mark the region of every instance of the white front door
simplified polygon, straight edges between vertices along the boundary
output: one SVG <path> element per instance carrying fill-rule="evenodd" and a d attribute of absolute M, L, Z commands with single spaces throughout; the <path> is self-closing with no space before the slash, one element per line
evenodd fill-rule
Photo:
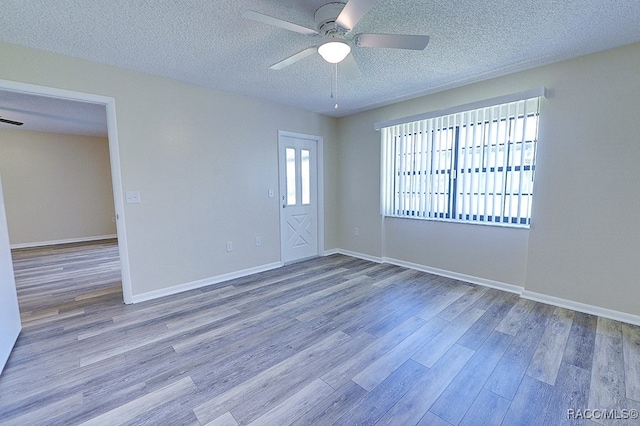
<path fill-rule="evenodd" d="M 318 255 L 318 202 L 317 139 L 300 135 L 280 133 L 279 138 L 279 152 L 281 223 L 281 252 L 282 262 L 287 263 Z"/>

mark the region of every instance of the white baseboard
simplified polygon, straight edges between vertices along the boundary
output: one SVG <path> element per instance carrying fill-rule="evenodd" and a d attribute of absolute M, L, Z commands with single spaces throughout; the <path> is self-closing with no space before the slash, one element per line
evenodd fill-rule
<path fill-rule="evenodd" d="M 333 252 L 370 261 L 378 263 L 386 263 L 404 267 L 441 276 L 497 289 L 513 293 L 520 295 L 523 291 L 522 287 L 500 282 L 472 276 L 418 264 L 387 257 L 381 258 L 347 250 L 338 249 L 331 252 Z"/>
<path fill-rule="evenodd" d="M 529 291 L 525 290 L 520 297 L 555 306 L 557 306 L 585 313 L 640 326 L 640 316 L 596 306 L 557 297 Z"/>
<path fill-rule="evenodd" d="M 497 289 L 517 294 L 523 298 L 569 309 L 631 324 L 640 326 L 640 316 L 574 301 L 525 290 L 524 288 L 516 285 L 481 278 L 417 264 L 387 257 L 381 258 L 341 249 L 331 250 L 331 254 L 340 254 L 380 263 L 388 263 L 441 276 Z"/>
<path fill-rule="evenodd" d="M 155 299 L 187 291 L 204 287 L 226 281 L 247 276 L 266 271 L 278 268 L 283 266 L 283 262 L 275 262 L 273 263 L 259 266 L 217 276 L 190 282 L 177 285 L 137 295 L 132 295 L 132 303 L 138 303 Z"/>
<path fill-rule="evenodd" d="M 330 249 L 332 250 L 327 250 L 323 251 L 322 256 L 328 256 L 336 254 L 340 254 L 340 251 L 337 249 Z"/>
<path fill-rule="evenodd" d="M 365 260 L 377 263 L 383 263 L 383 259 L 381 258 L 369 255 L 356 252 L 353 252 L 348 250 L 336 249 L 337 250 L 333 250 L 336 254 L 340 254 Z"/>
<path fill-rule="evenodd" d="M 483 286 L 521 295 L 523 291 L 523 287 L 501 282 L 454 272 L 422 265 L 391 258 L 383 258 L 383 262 L 392 264 L 437 275 L 462 281 Z"/>
<path fill-rule="evenodd" d="M 25 243 L 13 244 L 9 248 L 13 249 L 29 248 L 38 247 L 56 245 L 74 243 L 96 241 L 102 240 L 113 239 L 117 238 L 116 234 L 111 235 L 93 236 L 87 237 L 73 238 L 67 239 L 47 241 Z"/>

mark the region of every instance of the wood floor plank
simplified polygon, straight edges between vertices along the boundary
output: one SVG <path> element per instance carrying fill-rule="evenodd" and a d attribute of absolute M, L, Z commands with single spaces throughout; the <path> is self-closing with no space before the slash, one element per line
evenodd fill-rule
<path fill-rule="evenodd" d="M 177 331 L 170 333 L 165 325 L 160 325 L 154 333 L 143 336 L 140 336 L 134 340 L 129 340 L 125 343 L 115 341 L 108 347 L 103 346 L 95 348 L 89 353 L 84 355 L 80 360 L 80 366 L 82 367 L 105 360 L 148 345 L 154 344 L 177 335 L 181 334 L 181 332 Z"/>
<path fill-rule="evenodd" d="M 238 424 L 237 422 L 230 412 L 228 412 L 214 420 L 206 424 L 205 426 L 237 426 Z"/>
<path fill-rule="evenodd" d="M 554 385 L 562 360 L 575 312 L 559 307 L 554 310 L 554 314 L 541 339 L 535 352 L 528 368 L 526 374 L 532 377 L 549 384 Z"/>
<path fill-rule="evenodd" d="M 627 407 L 629 413 L 633 412 L 635 416 L 635 413 L 640 413 L 640 401 L 638 401 L 631 399 L 627 399 Z M 638 421 L 638 417 L 634 419 L 627 419 L 626 423 L 630 426 L 637 426 Z M 631 411 L 631 410 L 635 410 L 636 411 Z"/>
<path fill-rule="evenodd" d="M 593 407 L 600 410 L 619 409 L 626 408 L 625 393 L 625 379 L 622 330 L 621 323 L 606 318 L 598 318 L 594 354 L 589 393 L 589 408 Z M 594 419 L 596 423 L 603 424 L 602 419 Z"/>
<path fill-rule="evenodd" d="M 352 406 L 353 407 L 335 422 L 338 424 L 373 424 L 383 415 L 426 373 L 428 369 L 422 365 L 412 360 L 407 360 L 405 363 L 373 390 Z"/>
<path fill-rule="evenodd" d="M 77 392 L 67 397 L 60 400 L 58 400 L 53 404 L 42 405 L 19 416 L 11 419 L 1 421 L 4 426 L 19 426 L 39 423 L 44 419 L 54 419 L 58 413 L 72 410 L 81 405 L 83 401 L 82 393 Z"/>
<path fill-rule="evenodd" d="M 377 292 L 368 285 L 360 285 L 366 282 L 374 282 L 371 280 L 367 281 L 365 276 L 351 278 L 349 282 L 356 285 L 349 285 L 316 300 L 313 305 L 308 307 L 303 312 L 295 317 L 301 321 L 308 321 L 323 316 L 333 317 L 330 311 L 343 310 L 345 306 L 352 303 L 356 300 L 367 297 Z"/>
<path fill-rule="evenodd" d="M 482 309 L 471 308 L 461 313 L 455 320 L 448 325 L 437 335 L 426 344 L 416 353 L 411 357 L 416 361 L 428 367 L 432 367 L 457 341 L 485 312 Z"/>
<path fill-rule="evenodd" d="M 218 320 L 227 318 L 234 315 L 240 314 L 240 311 L 236 308 L 230 308 L 228 309 L 222 309 L 215 312 L 205 311 L 200 314 L 192 315 L 167 322 L 166 327 L 171 330 L 180 330 L 185 332 L 198 327 L 216 322 Z"/>
<path fill-rule="evenodd" d="M 525 322 L 525 320 L 535 305 L 535 302 L 528 299 L 518 299 L 518 300 L 508 313 L 504 317 L 495 329 L 497 331 L 514 336 L 515 336 Z"/>
<path fill-rule="evenodd" d="M 438 318 L 434 318 L 409 336 L 384 355 L 372 363 L 366 368 L 356 375 L 352 380 L 366 390 L 371 391 L 382 382 L 435 336 L 445 328 L 448 322 Z"/>
<path fill-rule="evenodd" d="M 481 391 L 487 379 L 511 342 L 512 336 L 497 332 L 493 332 L 482 345 L 431 407 L 430 411 L 452 424 L 458 424 Z"/>
<path fill-rule="evenodd" d="M 485 384 L 485 388 L 490 391 L 509 400 L 513 399 L 517 391 L 523 376 L 524 376 L 546 327 L 541 322 L 528 322 L 523 325 L 513 339 L 510 345 Z"/>
<path fill-rule="evenodd" d="M 420 275 L 416 273 L 416 271 L 409 269 L 403 269 L 403 270 L 393 275 L 381 280 L 378 280 L 372 285 L 383 288 L 406 280 L 410 280 Z"/>
<path fill-rule="evenodd" d="M 231 425 L 255 423 L 309 425 L 339 424 L 422 425 L 482 424 L 598 424 L 591 420 L 569 419 L 566 409 L 640 409 L 638 327 L 519 298 L 512 294 L 394 265 L 380 264 L 339 254 L 321 257 L 134 305 L 123 305 L 117 240 L 14 250 L 14 272 L 24 327 L 0 379 L 0 424 L 130 424 Z M 606 420 L 603 424 L 632 425 L 631 419 Z M 530 377 L 525 371 L 554 385 Z"/>
<path fill-rule="evenodd" d="M 333 424 L 349 410 L 354 404 L 365 396 L 367 392 L 355 383 L 351 382 L 347 382 L 346 384 L 318 403 L 301 417 L 292 422 L 292 426 L 323 425 Z"/>
<path fill-rule="evenodd" d="M 30 321 L 37 320 L 43 318 L 51 317 L 57 315 L 61 311 L 57 308 L 48 309 L 42 310 L 35 312 L 31 311 L 30 313 L 25 311 L 21 312 L 21 321 L 23 325 L 24 325 Z"/>
<path fill-rule="evenodd" d="M 383 288 L 378 288 L 371 285 L 366 293 L 355 296 L 324 311 L 324 316 L 329 317 L 346 333 L 352 335 L 360 333 L 366 333 L 366 330 L 382 315 L 390 316 L 394 312 L 398 310 L 400 306 L 407 304 L 410 309 L 414 309 L 414 302 L 411 301 L 414 292 L 409 289 L 408 291 L 400 290 L 398 286 Z"/>
<path fill-rule="evenodd" d="M 23 323 L 23 327 L 27 328 L 40 326 L 46 324 L 53 322 L 59 321 L 77 316 L 85 314 L 84 308 L 80 308 L 78 309 L 70 310 L 62 312 L 58 312 L 54 315 L 48 315 L 41 317 L 37 319 L 32 319 Z"/>
<path fill-rule="evenodd" d="M 517 300 L 517 296 L 513 294 L 505 293 L 496 298 L 494 302 L 477 321 L 473 323 L 465 333 L 458 339 L 457 343 L 475 350 L 479 348 L 505 316 L 507 315 Z"/>
<path fill-rule="evenodd" d="M 247 423 L 253 421 L 271 407 L 280 403 L 300 391 L 320 375 L 334 366 L 343 362 L 356 350 L 366 344 L 370 337 L 366 335 L 360 335 L 351 338 L 339 346 L 317 356 L 314 354 L 304 362 L 298 364 L 297 368 L 284 372 L 277 377 L 270 379 L 269 392 L 264 392 L 259 389 L 254 389 L 255 393 L 250 399 L 246 399 L 231 410 L 235 418 L 241 423 Z"/>
<path fill-rule="evenodd" d="M 490 425 L 500 425 L 507 411 L 511 401 L 483 388 L 469 409 L 464 416 L 459 424 L 461 426 Z"/>
<path fill-rule="evenodd" d="M 591 371 L 591 367 L 593 362 L 597 321 L 597 317 L 592 315 L 576 312 L 572 325 L 565 349 L 563 360 L 564 361 L 586 370 Z"/>
<path fill-rule="evenodd" d="M 625 373 L 625 394 L 627 398 L 640 402 L 640 327 L 627 324 L 622 324 L 623 346 L 623 350 Z"/>
<path fill-rule="evenodd" d="M 512 401 L 506 414 L 503 420 L 503 424 L 511 426 L 526 425 L 544 425 L 545 415 L 547 407 L 551 404 L 552 399 L 556 397 L 553 386 L 533 378 L 525 374 L 523 378 L 516 395 Z"/>
<path fill-rule="evenodd" d="M 0 424 L 9 417 L 15 416 L 14 411 L 18 412 L 38 404 L 47 405 L 54 401 L 57 396 L 61 395 L 72 394 L 89 382 L 99 382 L 100 374 L 107 372 L 116 372 L 125 362 L 125 357 L 113 358 L 106 364 L 98 364 L 85 368 L 60 368 L 53 372 L 49 362 L 42 362 L 37 356 L 34 362 L 26 362 L 26 371 L 6 369 L 0 377 L 0 402 Z"/>
<path fill-rule="evenodd" d="M 451 426 L 451 424 L 442 419 L 431 412 L 427 412 L 420 420 L 415 426 Z"/>
<path fill-rule="evenodd" d="M 367 333 L 377 337 L 385 334 L 409 318 L 413 316 L 417 309 L 419 302 L 414 304 L 401 306 L 394 310 L 389 310 L 386 314 L 377 316 L 368 323 L 372 324 L 369 327 L 363 328 L 358 327 L 358 330 L 362 330 Z"/>
<path fill-rule="evenodd" d="M 469 308 L 481 297 L 489 290 L 487 287 L 477 286 L 473 286 L 470 290 L 437 315 L 441 318 L 449 321 L 453 320 Z"/>
<path fill-rule="evenodd" d="M 320 379 L 316 379 L 311 383 L 303 388 L 298 392 L 249 424 L 255 426 L 265 426 L 289 424 L 306 413 L 317 404 L 333 393 L 335 390 Z"/>
<path fill-rule="evenodd" d="M 117 294 L 122 292 L 122 286 L 119 284 L 106 287 L 79 294 L 79 295 L 75 297 L 75 301 L 79 301 L 94 298 L 105 295 L 113 294 L 115 293 Z"/>
<path fill-rule="evenodd" d="M 422 306 L 415 314 L 416 316 L 426 320 L 430 320 L 441 313 L 455 302 L 467 294 L 473 287 L 466 285 L 462 285 L 450 279 L 444 280 L 434 280 L 433 283 L 439 283 L 437 291 L 429 295 L 429 298 L 423 302 Z"/>
<path fill-rule="evenodd" d="M 354 376 L 388 352 L 419 328 L 423 326 L 426 322 L 420 318 L 412 317 L 385 335 L 380 337 L 359 352 L 353 355 L 350 359 L 334 368 L 320 377 L 336 390 L 352 380 Z"/>
<path fill-rule="evenodd" d="M 589 407 L 588 395 L 588 391 L 590 384 L 590 371 L 563 361 L 558 374 L 556 385 L 554 389 L 555 395 L 549 402 L 545 408 L 545 418 L 544 422 L 548 424 L 566 425 L 585 424 L 585 419 L 581 419 L 571 415 L 571 409 L 574 413 L 579 410 L 584 411 Z"/>
<path fill-rule="evenodd" d="M 194 392 L 196 389 L 195 385 L 189 376 L 187 376 L 171 385 L 146 395 L 100 415 L 96 416 L 89 420 L 82 423 L 82 426 L 99 426 L 107 424 L 121 424 L 130 420 L 167 402 L 167 401 L 183 394 Z"/>
<path fill-rule="evenodd" d="M 256 324 L 261 323 L 269 318 L 295 308 L 309 303 L 335 291 L 335 288 L 328 288 L 288 302 L 274 307 L 251 316 L 248 320 L 243 323 L 245 327 L 251 324 Z M 192 337 L 183 340 L 173 345 L 176 351 L 181 352 L 190 350 L 197 346 L 207 342 L 223 334 L 228 333 L 234 328 L 237 327 L 237 323 L 232 323 L 225 327 L 219 327 L 207 332 L 197 334 Z M 367 279 L 367 277 L 363 277 L 353 280 L 341 281 L 333 286 L 338 288 L 351 285 L 360 280 Z"/>
<path fill-rule="evenodd" d="M 377 424 L 390 426 L 416 424 L 423 418 L 429 409 L 473 355 L 474 351 L 459 345 L 453 345 L 436 364 L 425 373 L 423 377 L 414 384 L 381 418 Z"/>
<path fill-rule="evenodd" d="M 255 376 L 238 387 L 234 388 L 229 391 L 219 395 L 194 409 L 195 414 L 202 423 L 206 423 L 231 410 L 247 399 L 266 388 L 272 383 L 280 378 L 279 377 L 303 367 L 299 364 L 310 358 L 316 358 L 334 350 L 351 337 L 341 332 L 337 332 L 313 346 L 305 350 L 300 352 L 275 366 Z"/>

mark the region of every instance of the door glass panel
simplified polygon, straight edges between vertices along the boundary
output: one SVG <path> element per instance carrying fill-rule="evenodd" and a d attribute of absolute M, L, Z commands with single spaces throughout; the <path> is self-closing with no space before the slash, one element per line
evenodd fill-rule
<path fill-rule="evenodd" d="M 301 188 L 302 192 L 301 201 L 303 205 L 310 205 L 310 150 L 301 149 Z"/>
<path fill-rule="evenodd" d="M 296 205 L 296 150 L 293 148 L 286 148 L 285 158 L 286 160 L 286 176 L 287 198 L 287 205 Z"/>

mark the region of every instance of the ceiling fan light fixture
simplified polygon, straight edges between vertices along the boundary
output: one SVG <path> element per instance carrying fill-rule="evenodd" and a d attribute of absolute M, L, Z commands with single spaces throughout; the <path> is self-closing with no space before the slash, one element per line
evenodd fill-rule
<path fill-rule="evenodd" d="M 351 50 L 350 46 L 346 43 L 339 41 L 333 41 L 322 44 L 318 48 L 318 53 L 322 56 L 324 60 L 330 63 L 338 63 L 345 59 Z"/>

